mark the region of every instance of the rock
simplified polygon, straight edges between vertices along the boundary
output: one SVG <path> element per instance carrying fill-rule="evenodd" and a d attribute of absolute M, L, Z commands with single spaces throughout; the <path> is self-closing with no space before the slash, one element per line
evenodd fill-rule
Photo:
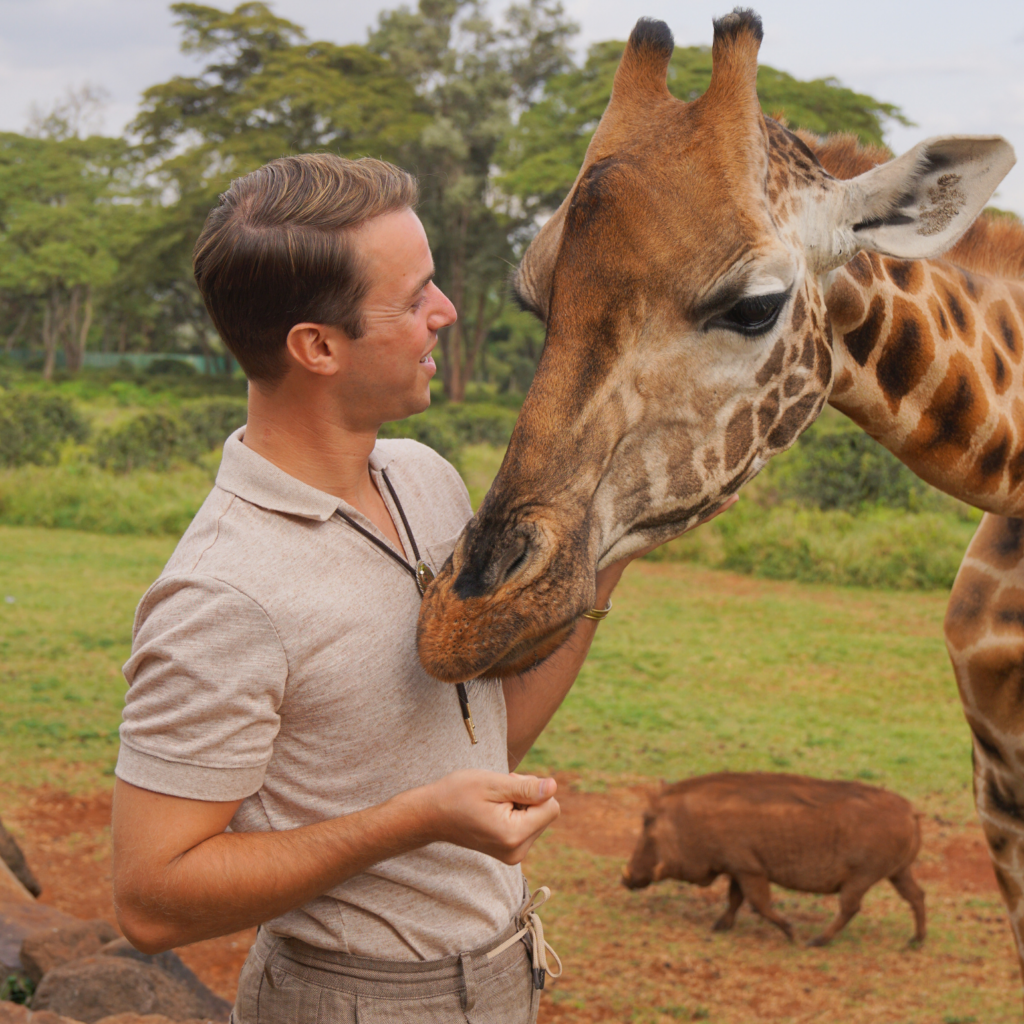
<path fill-rule="evenodd" d="M 22 943 L 29 933 L 45 928 L 72 926 L 79 923 L 77 919 L 54 908 L 30 899 L 26 902 L 5 900 L 0 896 L 0 971 L 4 977 L 11 973 L 21 973 L 23 969 L 19 955 Z"/>
<path fill-rule="evenodd" d="M 61 1016 L 50 1011 L 33 1011 L 25 1006 L 6 1001 L 0 1001 L 0 1024 L 82 1024 L 69 1018 Z"/>
<path fill-rule="evenodd" d="M 23 940 L 20 951 L 20 957 L 24 973 L 36 984 L 52 969 L 65 963 L 97 953 L 106 944 L 121 937 L 116 929 L 103 919 L 43 928 L 29 933 Z"/>
<path fill-rule="evenodd" d="M 42 891 L 39 883 L 26 863 L 23 853 L 15 840 L 6 830 L 0 821 L 0 857 L 18 880 L 28 891 L 34 897 L 38 897 Z"/>
<path fill-rule="evenodd" d="M 120 956 L 94 955 L 66 963 L 48 972 L 37 987 L 32 1002 L 34 1010 L 47 1009 L 89 1024 L 94 1024 L 105 1017 L 127 1012 L 142 1014 L 162 1014 L 176 1021 L 203 1016 L 203 1011 L 194 994 L 184 985 L 156 966 Z"/>
<path fill-rule="evenodd" d="M 104 946 L 101 952 L 105 955 L 124 957 L 143 963 L 158 967 L 186 987 L 196 1000 L 196 1015 L 218 1021 L 227 1021 L 231 1013 L 232 1005 L 208 989 L 172 950 L 151 956 L 143 953 L 134 948 L 126 939 L 119 938 Z"/>
<path fill-rule="evenodd" d="M 18 901 L 31 904 L 35 901 L 34 897 L 16 876 L 2 859 L 0 859 L 0 899 L 7 901 Z"/>

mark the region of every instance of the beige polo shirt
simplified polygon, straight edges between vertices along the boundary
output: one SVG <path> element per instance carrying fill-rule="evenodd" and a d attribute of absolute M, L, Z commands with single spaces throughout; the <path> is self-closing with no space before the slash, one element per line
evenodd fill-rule
<path fill-rule="evenodd" d="M 158 792 L 201 800 L 243 800 L 229 827 L 235 831 L 285 830 L 355 812 L 461 768 L 507 772 L 505 705 L 499 682 L 483 679 L 467 683 L 479 744 L 470 744 L 454 687 L 430 678 L 419 664 L 414 638 L 421 596 L 411 575 L 336 514 L 339 508 L 382 541 L 385 537 L 356 509 L 293 478 L 243 445 L 241 429 L 228 439 L 215 486 L 136 613 L 132 655 L 123 670 L 129 683 L 116 774 L 127 783 Z M 436 843 L 376 865 L 302 907 L 269 922 L 270 931 L 350 954 L 399 960 L 434 959 L 481 945 L 506 926 L 520 901 L 523 884 L 519 868 L 452 844 Z M 371 470 L 411 561 L 413 549 L 381 474 L 385 469 L 405 512 L 422 557 L 436 572 L 448 556 L 472 508 L 457 472 L 436 453 L 412 440 L 380 440 L 370 458 Z"/>

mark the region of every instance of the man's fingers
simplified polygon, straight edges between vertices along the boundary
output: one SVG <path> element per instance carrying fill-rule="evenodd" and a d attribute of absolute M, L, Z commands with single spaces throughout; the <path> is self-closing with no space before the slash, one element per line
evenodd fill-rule
<path fill-rule="evenodd" d="M 557 789 L 557 785 L 554 779 L 548 778 L 543 779 L 529 775 L 510 774 L 507 778 L 509 783 L 507 789 L 502 795 L 514 804 L 523 805 L 536 805 L 548 800 L 554 795 Z"/>
<path fill-rule="evenodd" d="M 529 807 L 513 813 L 516 823 L 515 835 L 509 838 L 511 847 L 500 859 L 509 864 L 515 864 L 521 861 L 536 840 L 560 814 L 560 807 L 556 799 L 550 799 L 541 804 Z"/>

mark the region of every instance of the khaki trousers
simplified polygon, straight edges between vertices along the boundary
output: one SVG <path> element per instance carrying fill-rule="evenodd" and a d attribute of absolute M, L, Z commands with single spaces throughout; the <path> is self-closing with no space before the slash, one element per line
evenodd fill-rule
<path fill-rule="evenodd" d="M 403 962 L 371 959 L 322 950 L 295 939 L 276 936 L 261 928 L 242 970 L 231 1024 L 463 1024 L 536 1024 L 540 995 L 533 982 L 530 936 L 526 936 L 490 960 L 485 954 L 515 934 L 519 927 L 515 918 L 502 933 L 480 948 L 433 961 Z"/>

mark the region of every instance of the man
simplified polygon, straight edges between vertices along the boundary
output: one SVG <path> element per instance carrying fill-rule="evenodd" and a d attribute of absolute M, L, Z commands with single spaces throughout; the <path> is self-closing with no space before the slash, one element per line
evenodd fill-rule
<path fill-rule="evenodd" d="M 132 944 L 149 953 L 263 924 L 241 976 L 234 1018 L 240 1024 L 263 1022 L 464 1020 L 474 1005 L 508 1024 L 536 1019 L 540 980 L 530 966 L 531 931 L 508 943 L 526 925 L 520 860 L 558 812 L 554 780 L 511 774 L 568 692 L 586 655 L 597 621 L 582 618 L 570 641 L 537 669 L 518 679 L 467 684 L 478 743 L 470 742 L 454 688 L 427 677 L 416 658 L 417 561 L 439 570 L 471 512 L 465 488 L 450 465 L 414 441 L 376 441 L 379 425 L 426 409 L 437 334 L 457 313 L 433 282 L 431 250 L 415 212 L 416 184 L 408 174 L 380 161 L 309 155 L 280 159 L 234 182 L 210 215 L 195 248 L 194 271 L 211 317 L 250 381 L 247 427 L 228 438 L 215 487 L 137 612 L 114 801 L 114 883 L 119 922 Z M 598 608 L 605 608 L 625 562 L 598 573 Z"/>

